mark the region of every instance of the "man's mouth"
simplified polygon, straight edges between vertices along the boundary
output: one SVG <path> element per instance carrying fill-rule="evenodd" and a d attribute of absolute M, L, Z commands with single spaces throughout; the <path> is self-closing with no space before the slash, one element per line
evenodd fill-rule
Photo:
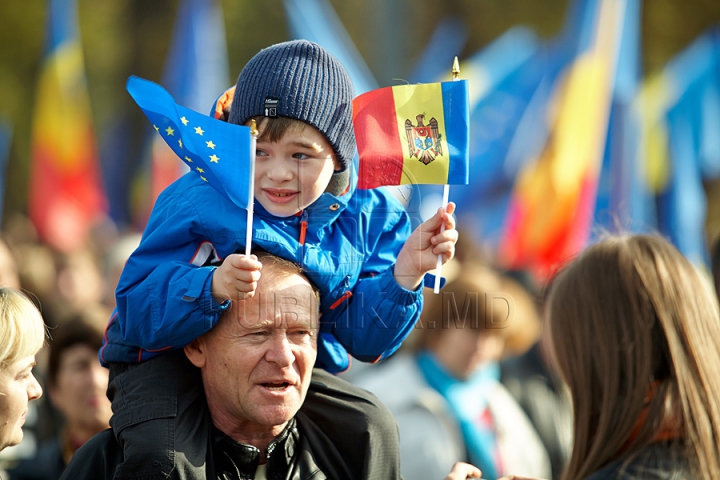
<path fill-rule="evenodd" d="M 267 382 L 269 383 L 262 383 L 261 385 L 265 388 L 272 390 L 282 390 L 287 388 L 290 386 L 290 382 L 271 383 Z"/>

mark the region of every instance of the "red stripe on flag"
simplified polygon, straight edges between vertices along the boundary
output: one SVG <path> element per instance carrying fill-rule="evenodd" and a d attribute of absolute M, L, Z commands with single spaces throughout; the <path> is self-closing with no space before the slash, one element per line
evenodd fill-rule
<path fill-rule="evenodd" d="M 360 161 L 358 187 L 362 189 L 369 189 L 385 185 L 399 185 L 402 177 L 403 165 L 403 155 L 398 132 L 397 115 L 395 109 L 393 91 L 390 86 L 359 97 L 353 102 L 354 116 L 354 121 Z"/>

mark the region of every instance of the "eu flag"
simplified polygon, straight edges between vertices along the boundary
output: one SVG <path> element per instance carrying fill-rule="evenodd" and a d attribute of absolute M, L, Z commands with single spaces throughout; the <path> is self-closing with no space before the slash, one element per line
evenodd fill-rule
<path fill-rule="evenodd" d="M 127 90 L 150 121 L 158 133 L 178 157 L 187 164 L 190 169 L 202 179 L 241 208 L 247 208 L 252 198 L 249 190 L 251 166 L 254 156 L 252 149 L 250 128 L 221 121 L 176 104 L 171 95 L 162 87 L 152 82 L 132 75 L 127 81 Z"/>

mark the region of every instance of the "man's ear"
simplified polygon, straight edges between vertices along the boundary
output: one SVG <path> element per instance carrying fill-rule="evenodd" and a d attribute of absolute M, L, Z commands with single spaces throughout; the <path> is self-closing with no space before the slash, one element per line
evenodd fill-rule
<path fill-rule="evenodd" d="M 205 353 L 205 344 L 200 339 L 196 339 L 184 347 L 184 351 L 187 357 L 194 366 L 201 368 L 205 365 L 206 360 Z"/>

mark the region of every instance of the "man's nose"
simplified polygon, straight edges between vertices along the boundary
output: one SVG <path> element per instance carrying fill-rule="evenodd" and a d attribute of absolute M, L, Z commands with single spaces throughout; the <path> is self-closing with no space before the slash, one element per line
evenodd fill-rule
<path fill-rule="evenodd" d="M 271 341 L 268 349 L 264 358 L 269 362 L 274 363 L 282 367 L 287 367 L 293 364 L 295 360 L 295 356 L 292 350 L 289 340 L 285 334 L 277 334 Z"/>

